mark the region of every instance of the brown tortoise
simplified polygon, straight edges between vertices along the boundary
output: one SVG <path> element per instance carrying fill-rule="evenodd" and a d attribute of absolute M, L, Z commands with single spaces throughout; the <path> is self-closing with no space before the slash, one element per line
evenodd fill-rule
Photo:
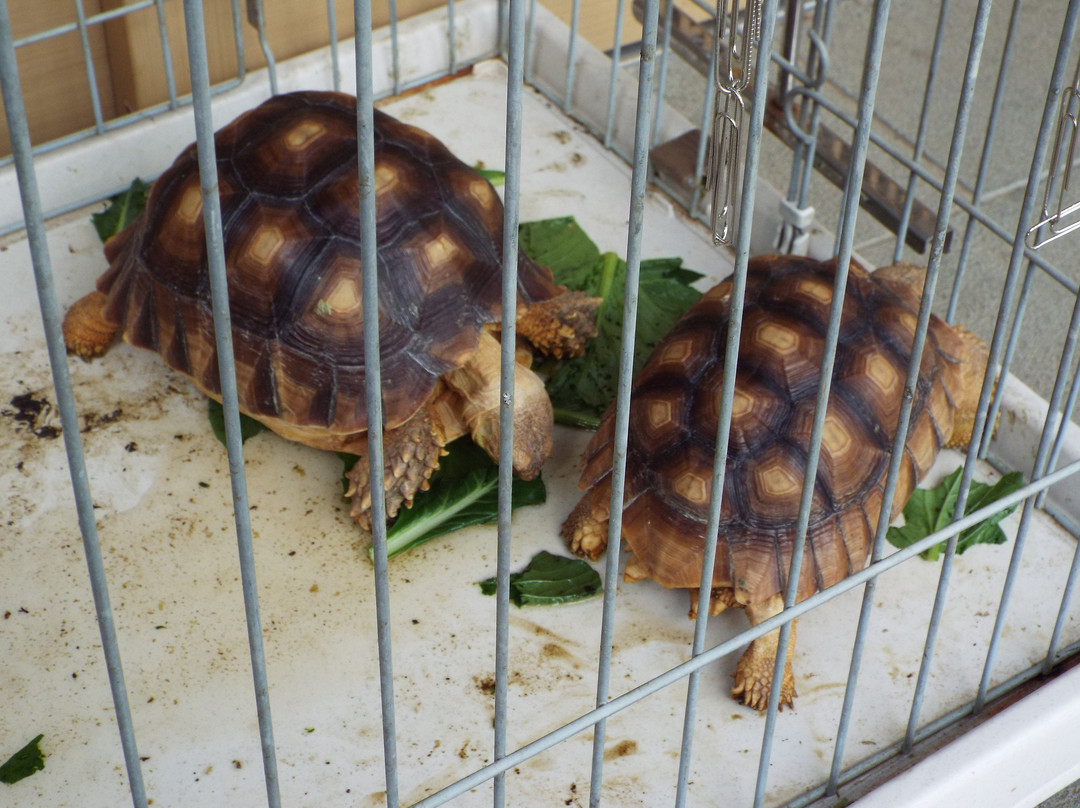
<path fill-rule="evenodd" d="M 273 97 L 221 129 L 215 139 L 240 409 L 284 437 L 318 448 L 366 454 L 367 437 L 359 245 L 360 239 L 355 97 L 337 93 L 301 92 Z M 493 457 L 498 455 L 499 346 L 496 335 L 501 317 L 503 207 L 491 184 L 428 133 L 375 110 L 374 126 L 380 321 L 388 517 L 426 486 L 446 442 L 468 431 Z M 193 143 L 153 185 L 144 212 L 104 248 L 110 267 L 97 281 L 97 290 L 76 303 L 64 322 L 68 350 L 87 358 L 103 353 L 119 331 L 130 344 L 159 352 L 167 364 L 190 377 L 201 391 L 217 399 L 220 387 L 212 320 L 197 156 Z M 557 356 L 579 353 L 595 330 L 596 300 L 555 285 L 550 272 L 521 254 L 519 258 L 517 329 L 535 348 Z M 520 362 L 516 368 L 514 469 L 523 478 L 534 478 L 551 449 L 552 410 L 540 379 Z M 367 462 L 358 462 L 350 474 L 354 516 L 365 527 L 371 523 Z"/>
<path fill-rule="evenodd" d="M 836 265 L 795 256 L 765 256 L 750 260 L 711 598 L 712 615 L 732 606 L 744 608 L 753 626 L 780 612 L 794 539 Z M 666 587 L 691 589 L 691 617 L 696 611 L 714 456 L 732 282 L 729 278 L 704 295 L 660 342 L 632 384 L 622 533 L 631 553 L 625 572 L 628 581 L 650 577 Z M 868 274 L 853 264 L 850 270 L 798 595 L 799 601 L 864 567 L 877 524 L 916 323 L 924 270 L 901 263 Z M 968 332 L 931 317 L 892 514 L 895 518 L 943 445 L 966 444 L 986 362 L 986 347 Z M 589 489 L 562 528 L 573 551 L 595 558 L 606 547 L 615 415 L 609 410 L 585 453 L 581 487 Z M 733 695 L 757 710 L 767 706 L 780 629 L 753 641 L 737 665 Z M 795 690 L 791 664 L 795 634 L 792 628 L 780 704 L 792 706 Z"/>

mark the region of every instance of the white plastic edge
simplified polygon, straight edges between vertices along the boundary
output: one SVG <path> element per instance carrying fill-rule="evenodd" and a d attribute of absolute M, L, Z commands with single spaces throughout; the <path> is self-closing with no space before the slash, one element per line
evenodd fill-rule
<path fill-rule="evenodd" d="M 1073 668 L 914 766 L 855 802 L 861 808 L 940 808 L 944 806 L 977 806 L 981 808 L 1031 808 L 1080 777 L 1080 744 L 1076 733 L 1080 723 L 1080 668 Z"/>

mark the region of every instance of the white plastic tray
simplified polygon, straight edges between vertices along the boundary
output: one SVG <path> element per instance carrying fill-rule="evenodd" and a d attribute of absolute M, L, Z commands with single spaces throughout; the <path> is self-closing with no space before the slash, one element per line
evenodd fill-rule
<path fill-rule="evenodd" d="M 207 429 L 204 402 L 191 385 L 149 353 L 119 345 L 95 364 L 68 361 L 85 428 L 83 438 L 143 767 L 154 806 L 263 805 L 264 793 L 224 451 Z M 0 300 L 0 484 L 6 492 L 0 530 L 0 757 L 42 732 L 47 768 L 12 787 L 0 786 L 0 800 L 28 807 L 123 805 L 129 800 L 61 441 L 33 435 L 8 401 L 26 393 L 53 400 L 26 243 L 14 237 L 0 254 L 6 289 Z M 340 494 L 338 459 L 263 433 L 244 446 L 283 800 L 290 806 L 380 805 L 384 799 L 373 593 L 365 538 L 352 523 Z M 477 528 L 432 543 L 391 563 L 397 738 L 402 799 L 412 803 L 490 760 L 495 605 L 474 583 L 495 573 L 494 528 Z M 625 253 L 630 173 L 624 165 L 537 95 L 525 93 L 522 219 L 573 214 L 602 249 Z M 601 601 L 512 611 L 509 747 L 515 748 L 589 710 L 594 704 Z M 854 590 L 800 620 L 796 664 L 799 699 L 779 720 L 770 774 L 770 805 L 786 801 L 827 778 L 861 593 Z M 845 761 L 854 763 L 896 740 L 904 731 L 940 565 L 916 560 L 881 578 Z M 978 683 L 1011 546 L 976 548 L 956 561 L 923 716 L 928 721 L 968 700 Z M 686 685 L 681 683 L 608 720 L 605 805 L 667 805 L 675 790 Z M 750 803 L 764 719 L 727 697 L 734 657 L 705 671 L 689 782 L 692 804 Z M 492 61 L 464 77 L 385 104 L 386 111 L 432 131 L 467 161 L 502 164 L 506 71 Z M 1041 512 L 1031 531 L 993 682 L 1034 665 L 1045 653 L 1059 598 L 1076 541 Z M 687 596 L 646 582 L 620 588 L 612 677 L 614 696 L 686 659 L 692 633 Z M 514 565 L 520 567 L 539 550 L 561 551 L 557 528 L 576 500 L 576 461 L 588 435 L 559 428 L 555 453 L 544 470 L 549 503 L 515 514 Z M 507 782 L 510 805 L 584 805 L 587 801 L 591 736 L 586 732 L 512 771 Z M 49 244 L 60 300 L 66 305 L 88 290 L 105 265 L 86 210 L 50 223 Z M 719 278 L 729 271 L 728 259 L 660 194 L 649 194 L 643 255 L 682 255 L 689 266 Z M 746 626 L 735 612 L 710 622 L 710 646 Z M 1002 423 L 1026 423 L 1039 400 L 1013 397 Z M 291 86 L 326 86 L 294 66 L 284 69 Z M 144 163 L 147 174 L 162 170 L 175 155 L 171 146 Z M 1064 643 L 1080 639 L 1080 604 L 1073 604 Z M 490 805 L 489 784 L 453 804 Z M 939 478 L 961 461 L 947 452 L 932 475 Z M 35 426 L 56 422 L 46 408 Z M 123 167 L 123 149 L 109 156 Z"/>

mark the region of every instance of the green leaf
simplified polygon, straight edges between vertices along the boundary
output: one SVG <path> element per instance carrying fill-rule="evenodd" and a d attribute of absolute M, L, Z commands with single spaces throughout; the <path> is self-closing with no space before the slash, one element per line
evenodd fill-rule
<path fill-rule="evenodd" d="M 501 170 L 491 169 L 484 168 L 478 165 L 473 169 L 494 186 L 500 186 L 504 184 L 505 180 L 505 172 Z"/>
<path fill-rule="evenodd" d="M 570 280 L 576 280 L 575 272 L 590 268 L 600 256 L 600 251 L 571 216 L 553 219 L 522 223 L 519 227 L 519 246 L 530 258 L 551 269 L 558 283 L 570 286 Z M 581 282 L 575 282 L 570 288 L 587 291 Z"/>
<path fill-rule="evenodd" d="M 554 555 L 542 550 L 530 562 L 523 571 L 511 574 L 509 580 L 510 598 L 517 606 L 530 605 L 547 605 L 570 602 L 588 598 L 602 592 L 601 576 L 585 561 Z M 482 594 L 494 595 L 498 589 L 495 577 L 479 582 Z"/>
<path fill-rule="evenodd" d="M 208 419 L 213 432 L 222 445 L 226 445 L 224 413 L 222 404 L 214 399 L 208 397 Z M 263 431 L 267 428 L 260 422 L 240 412 L 241 443 Z"/>
<path fill-rule="evenodd" d="M 470 526 L 495 522 L 498 517 L 498 465 L 467 436 L 454 441 L 447 446 L 448 454 L 441 459 L 439 467 L 429 479 L 429 490 L 418 495 L 410 508 L 403 509 L 387 531 L 387 549 L 389 558 L 439 536 Z M 546 488 L 540 477 L 531 481 L 513 478 L 510 503 L 512 508 L 541 504 L 546 501 Z M 350 468 L 356 458 L 350 455 L 340 455 Z M 375 552 L 370 548 L 369 557 Z"/>
<path fill-rule="evenodd" d="M 593 428 L 616 395 L 625 290 L 626 262 L 613 253 L 601 253 L 571 217 L 522 224 L 519 242 L 527 255 L 552 269 L 556 282 L 603 299 L 597 314 L 598 334 L 588 345 L 584 354 L 562 363 L 549 374 L 547 388 L 558 423 Z M 679 257 L 644 260 L 640 266 L 638 307 L 633 370 L 639 370 L 659 341 L 701 294 L 689 285 L 704 276 L 684 268 Z"/>
<path fill-rule="evenodd" d="M 91 221 L 103 243 L 120 232 L 135 219 L 145 206 L 150 186 L 137 177 L 127 190 L 112 197 L 109 205 L 104 211 L 92 214 Z"/>
<path fill-rule="evenodd" d="M 958 496 L 963 467 L 957 469 L 933 489 L 916 489 L 904 509 L 905 524 L 901 527 L 890 527 L 886 535 L 887 541 L 899 548 L 906 547 L 945 527 L 952 522 Z M 977 481 L 972 482 L 965 507 L 965 516 L 1018 490 L 1024 484 L 1021 472 L 1012 472 L 1003 476 L 993 486 Z M 962 531 L 957 538 L 957 553 L 961 554 L 976 544 L 1003 544 L 1008 539 L 999 526 L 1000 521 L 1017 508 L 1013 505 Z M 925 560 L 935 561 L 946 548 L 948 542 L 942 542 L 920 553 Z"/>
<path fill-rule="evenodd" d="M 0 782 L 11 785 L 45 768 L 44 755 L 39 746 L 44 735 L 40 734 L 0 765 Z"/>

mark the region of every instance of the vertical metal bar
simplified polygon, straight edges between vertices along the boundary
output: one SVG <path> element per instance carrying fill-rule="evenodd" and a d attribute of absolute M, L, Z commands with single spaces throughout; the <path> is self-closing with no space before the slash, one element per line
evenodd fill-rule
<path fill-rule="evenodd" d="M 13 154 L 59 416 L 94 602 L 95 610 L 132 800 L 135 808 L 147 808 L 147 801 L 99 540 L 81 440 L 79 421 L 74 400 L 61 327 L 62 317 L 56 295 L 42 209 L 8 9 L 6 0 L 0 0 L 0 89 Z"/>
<path fill-rule="evenodd" d="M 210 104 L 210 89 L 203 12 L 200 0 L 184 0 L 184 15 L 190 68 L 204 224 L 207 246 L 212 307 L 226 434 L 230 478 L 249 646 L 252 668 L 268 804 L 272 808 L 280 807 L 278 779 L 255 570 L 249 510 L 244 472 L 228 291 L 226 273 L 213 125 Z"/>
<path fill-rule="evenodd" d="M 1033 261 L 1028 261 L 1022 286 L 1017 301 L 1016 310 L 1013 316 L 999 371 L 1000 376 L 1004 378 L 1009 374 L 1018 343 L 1021 326 L 1026 310 L 1035 276 L 1038 269 Z M 1004 386 L 1000 385 L 994 390 L 987 421 L 987 423 L 996 423 L 999 409 L 1004 391 Z M 980 448 L 980 457 L 985 457 L 993 434 L 993 430 L 988 430 L 981 436 L 982 444 Z"/>
<path fill-rule="evenodd" d="M 341 79 L 341 74 L 339 62 L 339 57 L 338 38 L 336 16 L 336 8 L 334 0 L 327 0 L 328 33 L 332 67 L 332 84 L 334 91 L 340 91 Z"/>
<path fill-rule="evenodd" d="M 702 180 L 705 175 L 705 164 L 708 156 L 709 138 L 702 135 L 699 139 L 695 162 L 694 174 L 690 181 L 693 183 L 690 204 L 687 209 L 692 219 L 704 214 L 698 212 L 706 189 Z M 704 104 L 698 130 L 702 133 L 709 132 L 714 118 L 716 94 L 708 84 L 704 95 Z M 709 48 L 709 57 L 708 76 L 716 76 L 717 47 Z"/>
<path fill-rule="evenodd" d="M 841 316 L 860 196 L 857 189 L 861 188 L 865 165 L 890 4 L 888 0 L 876 0 L 868 41 L 858 106 L 857 125 L 853 139 L 838 244 L 837 267 L 829 320 L 825 337 L 823 360 L 812 428 L 797 528 L 785 595 L 785 609 L 795 603 L 807 535 L 814 483 L 816 476 Z M 757 776 L 754 805 L 758 808 L 764 803 L 769 765 L 778 711 L 781 686 L 787 658 L 787 648 L 792 627 L 791 622 L 785 622 L 781 628 Z"/>
<path fill-rule="evenodd" d="M 522 129 L 522 95 L 525 47 L 525 12 L 527 0 L 510 0 L 509 14 L 506 122 L 504 215 L 502 285 L 501 364 L 500 392 L 501 396 L 498 492 L 497 594 L 496 615 L 496 669 L 494 733 L 494 759 L 498 760 L 506 756 L 506 742 L 509 666 L 509 582 L 511 558 L 511 504 L 513 462 L 516 324 L 513 315 L 517 308 L 518 218 L 520 191 L 520 160 Z M 505 805 L 505 773 L 498 773 L 493 782 L 493 805 L 497 808 Z"/>
<path fill-rule="evenodd" d="M 930 288 L 931 275 L 935 283 L 944 243 L 945 232 L 958 178 L 965 136 L 971 110 L 992 0 L 980 0 L 976 12 L 971 41 L 941 194 L 937 224 L 931 247 L 927 283 Z M 914 743 L 918 720 L 929 677 L 939 627 L 945 604 L 959 533 L 953 533 L 947 543 L 918 676 L 903 749 L 906 753 Z M 961 517 L 964 513 L 968 492 L 976 464 L 972 461 L 965 464 L 954 512 Z M 972 435 L 972 444 L 978 443 L 978 435 Z M 926 290 L 932 297 L 933 287 Z"/>
<path fill-rule="evenodd" d="M 616 402 L 615 434 L 611 477 L 612 481 L 605 580 L 605 588 L 596 702 L 598 707 L 608 702 L 610 682 L 610 656 L 615 624 L 615 597 L 621 532 L 630 399 L 636 330 L 642 239 L 648 171 L 649 136 L 660 0 L 646 0 L 642 20 L 643 28 L 638 80 L 637 109 L 631 183 L 625 288 Z M 594 727 L 590 792 L 590 808 L 599 806 L 602 793 L 606 720 L 600 720 Z"/>
<path fill-rule="evenodd" d="M 759 71 L 754 81 L 739 211 L 745 217 L 736 231 L 733 282 L 730 303 L 716 438 L 716 450 L 713 461 L 710 498 L 692 649 L 692 656 L 698 656 L 704 651 L 715 563 L 726 468 L 743 314 L 747 272 L 752 231 L 751 223 L 756 195 L 760 147 L 768 88 L 768 66 L 775 26 L 777 0 L 764 0 L 758 51 L 761 55 Z M 687 804 L 693 738 L 700 684 L 700 671 L 693 671 L 688 678 L 675 806 L 682 808 Z M 713 63 L 710 75 L 715 75 Z"/>
<path fill-rule="evenodd" d="M 368 459 L 372 493 L 371 512 L 382 725 L 386 805 L 399 805 L 393 671 L 390 621 L 391 617 L 386 529 L 386 509 L 382 482 L 384 478 L 383 422 L 380 343 L 378 330 L 379 300 L 374 142 L 374 93 L 372 79 L 372 33 L 371 0 L 354 0 L 355 75 L 357 92 L 357 139 L 358 179 L 361 232 L 362 305 L 364 322 L 365 392 L 368 417 Z"/>
<path fill-rule="evenodd" d="M 448 69 L 451 76 L 457 72 L 457 62 L 455 16 L 455 0 L 447 0 L 447 29 L 449 62 Z"/>
<path fill-rule="evenodd" d="M 1058 419 L 1057 432 L 1047 464 L 1047 470 L 1054 470 L 1058 460 L 1071 424 L 1071 420 L 1080 390 L 1080 368 L 1074 374 L 1068 397 L 1063 410 Z M 1035 498 L 1035 507 L 1043 507 L 1048 493 L 1044 490 Z"/>
<path fill-rule="evenodd" d="M 233 25 L 234 50 L 237 58 L 237 77 L 238 81 L 242 81 L 246 76 L 247 69 L 243 33 L 243 25 L 242 16 L 240 8 L 240 0 L 231 0 L 230 6 Z"/>
<path fill-rule="evenodd" d="M 659 47 L 660 58 L 658 75 L 656 86 L 655 105 L 650 143 L 658 143 L 662 122 L 665 96 L 669 55 L 671 51 L 671 35 L 674 10 L 674 0 L 666 0 L 662 43 Z"/>
<path fill-rule="evenodd" d="M 401 88 L 400 53 L 399 48 L 398 25 L 396 6 L 396 0 L 387 0 L 391 38 L 392 71 L 393 85 L 393 93 L 395 96 L 400 94 Z"/>
<path fill-rule="evenodd" d="M 163 0 L 155 0 L 155 7 L 158 25 L 159 37 L 162 50 L 163 64 L 169 99 L 169 109 L 176 109 L 178 105 L 178 100 L 169 39 Z"/>
<path fill-rule="evenodd" d="M 800 127 L 809 134 L 806 140 L 800 139 L 793 156 L 791 180 L 789 184 L 788 199 L 794 202 L 797 208 L 801 209 L 807 206 L 808 201 L 821 112 L 819 105 L 808 95 L 800 109 Z M 807 56 L 807 75 L 813 77 L 814 85 L 819 86 L 824 80 L 827 62 L 822 53 L 829 43 L 834 17 L 832 13 L 834 0 L 816 4 L 813 24 L 808 36 L 813 46 Z M 793 228 L 792 243 L 796 234 Z"/>
<path fill-rule="evenodd" d="M 256 29 L 260 47 L 266 61 L 271 91 L 271 95 L 278 95 L 276 68 L 276 63 L 266 33 L 264 10 L 262 0 L 247 0 L 248 21 Z"/>
<path fill-rule="evenodd" d="M 572 0 L 571 23 L 568 34 L 569 38 L 567 52 L 566 78 L 564 88 L 564 95 L 562 109 L 565 114 L 569 115 L 572 107 L 572 97 L 576 68 L 577 41 L 579 33 L 580 0 Z"/>
<path fill-rule="evenodd" d="M 1077 585 L 1077 581 L 1080 576 L 1080 542 L 1075 549 L 1070 569 L 1064 589 L 1058 614 L 1048 647 L 1047 654 L 1041 670 L 1044 675 L 1049 674 L 1056 660 L 1057 650 L 1060 643 L 1062 633 L 1069 616 L 1068 609 Z"/>
<path fill-rule="evenodd" d="M 533 84 L 532 74 L 536 41 L 534 34 L 536 14 L 537 0 L 530 0 L 526 26 L 526 60 L 524 74 L 524 82 L 528 84 Z"/>
<path fill-rule="evenodd" d="M 95 132 L 100 135 L 104 130 L 103 125 L 103 118 L 99 91 L 97 86 L 96 73 L 91 52 L 84 8 L 82 0 L 75 0 L 75 6 L 77 18 L 77 24 L 82 50 L 95 123 Z"/>
<path fill-rule="evenodd" d="M 794 65 L 797 53 L 797 46 L 800 22 L 800 0 L 787 0 L 784 22 L 783 39 L 783 56 Z M 793 80 L 792 74 L 783 69 L 780 75 L 778 96 L 781 103 L 785 100 L 791 88 Z"/>
<path fill-rule="evenodd" d="M 1004 100 L 1006 83 L 1015 36 L 1020 18 L 1022 0 L 1014 0 L 1001 56 L 994 94 L 980 158 L 980 163 L 972 196 L 972 205 L 976 208 L 980 207 L 990 165 L 997 125 Z M 969 217 L 957 263 L 956 273 L 945 318 L 948 323 L 954 323 L 962 283 L 975 230 L 975 219 Z"/>
<path fill-rule="evenodd" d="M 611 56 L 611 67 L 610 71 L 607 104 L 607 115 L 603 141 L 605 148 L 611 148 L 614 129 L 622 40 L 622 31 L 624 23 L 626 0 L 617 0 L 617 4 L 614 35 Z"/>
<path fill-rule="evenodd" d="M 927 70 L 927 76 L 912 159 L 915 164 L 919 164 L 924 152 L 932 98 L 945 37 L 945 29 L 951 0 L 941 0 L 931 57 Z M 900 218 L 897 227 L 893 258 L 893 262 L 899 262 L 902 257 L 908 228 L 915 199 L 915 189 L 918 175 L 912 170 L 909 177 Z"/>
<path fill-rule="evenodd" d="M 821 113 L 820 106 L 808 95 L 799 110 L 799 128 L 806 133 L 806 138 L 800 137 L 793 152 L 792 167 L 787 198 L 800 210 L 807 208 Z M 833 18 L 833 0 L 815 4 L 813 25 L 807 33 L 812 46 L 807 56 L 807 76 L 812 77 L 811 85 L 818 88 L 824 82 L 827 69 L 827 60 L 824 55 L 831 34 Z M 781 230 L 779 249 L 794 249 L 800 233 L 792 223 Z"/>

